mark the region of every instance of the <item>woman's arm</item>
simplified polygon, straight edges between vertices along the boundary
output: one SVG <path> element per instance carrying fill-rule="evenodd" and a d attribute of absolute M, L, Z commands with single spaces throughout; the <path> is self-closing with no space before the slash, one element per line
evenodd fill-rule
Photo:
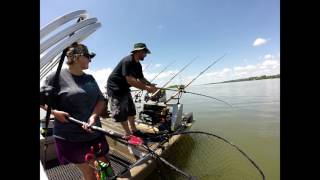
<path fill-rule="evenodd" d="M 92 116 L 95 118 L 100 115 L 103 110 L 105 107 L 105 102 L 103 100 L 99 100 L 96 105 L 91 115 Z"/>
<path fill-rule="evenodd" d="M 82 128 L 89 132 L 93 132 L 90 128 L 90 126 L 94 125 L 97 117 L 100 115 L 105 106 L 105 104 L 103 100 L 99 100 L 96 105 L 91 115 L 88 120 L 88 122 L 82 126 Z"/>
<path fill-rule="evenodd" d="M 68 122 L 66 118 L 67 117 L 69 117 L 69 114 L 67 112 L 55 110 L 53 109 L 52 108 L 51 113 L 55 118 L 56 119 L 61 122 L 63 123 Z M 46 111 L 47 111 L 47 105 L 40 105 L 40 107 Z"/>

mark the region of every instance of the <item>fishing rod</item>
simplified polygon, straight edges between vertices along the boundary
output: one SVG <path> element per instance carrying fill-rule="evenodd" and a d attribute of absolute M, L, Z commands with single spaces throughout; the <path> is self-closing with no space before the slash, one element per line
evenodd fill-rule
<path fill-rule="evenodd" d="M 163 72 L 169 67 L 177 61 L 175 60 L 173 61 L 169 64 L 161 71 L 152 79 L 149 81 L 152 82 L 154 80 Z"/>
<path fill-rule="evenodd" d="M 111 130 L 106 130 L 100 127 L 96 126 L 90 126 L 90 129 L 100 132 L 101 132 L 108 136 L 128 145 L 133 145 L 139 147 L 141 147 L 147 150 L 148 150 L 148 154 L 145 155 L 133 164 L 124 170 L 113 176 L 111 179 L 115 179 L 119 176 L 123 174 L 135 166 L 146 160 L 147 158 L 152 157 L 159 160 L 177 172 L 181 174 L 191 180 L 196 180 L 196 178 L 181 170 L 167 161 L 163 158 L 158 155 L 154 150 L 152 150 L 147 146 L 145 141 L 138 137 L 132 135 L 129 140 L 128 139 L 126 144 L 125 140 L 126 141 L 123 136 L 119 133 L 115 132 Z M 68 117 L 69 121 L 77 124 L 82 126 L 87 123 L 76 119 L 72 117 Z M 159 143 L 157 147 L 154 149 L 158 149 L 161 145 L 162 146 L 164 142 L 163 143 Z"/>
<path fill-rule="evenodd" d="M 178 132 L 168 133 L 164 133 L 161 135 L 156 136 L 147 138 L 144 139 L 149 140 L 158 138 L 162 138 L 164 137 L 169 138 L 173 136 L 180 135 L 197 134 L 208 135 L 208 137 L 213 137 L 217 138 L 230 145 L 243 155 L 258 171 L 260 174 L 263 180 L 265 180 L 265 176 L 263 172 L 259 166 L 251 159 L 246 153 L 233 143 L 222 137 L 215 134 L 206 132 L 198 131 L 182 131 Z"/>
<path fill-rule="evenodd" d="M 187 88 L 192 82 L 193 82 L 201 75 L 211 67 L 223 58 L 226 54 L 225 52 L 225 54 L 213 62 L 201 72 L 186 85 L 182 88 L 179 90 L 181 91 L 179 91 L 173 95 L 167 100 L 166 99 L 166 103 L 168 102 L 183 91 L 183 89 Z"/>
<path fill-rule="evenodd" d="M 110 130 L 106 130 L 100 127 L 96 126 L 90 126 L 90 129 L 101 132 L 110 137 L 114 139 L 118 140 L 122 142 L 126 140 L 123 136 L 123 135 L 114 131 Z M 129 140 L 128 141 L 129 144 L 136 145 L 140 145 L 143 141 L 135 136 L 131 136 Z M 78 120 L 72 117 L 68 117 L 68 121 L 69 121 L 82 126 L 87 123 L 85 123 L 85 122 Z"/>
<path fill-rule="evenodd" d="M 187 93 L 195 95 L 197 95 L 213 99 L 224 103 L 231 107 L 234 107 L 229 103 L 227 102 L 217 98 L 210 96 L 198 93 L 191 92 L 189 91 L 185 91 L 184 89 L 182 90 L 178 88 L 178 89 L 165 88 L 161 88 L 164 90 L 173 91 L 177 92 L 175 91 L 181 91 L 183 93 Z"/>
<path fill-rule="evenodd" d="M 117 174 L 110 178 L 111 179 L 115 179 L 119 177 L 119 176 L 124 174 L 131 169 L 136 166 L 144 162 L 150 158 L 154 158 L 158 160 L 163 163 L 169 167 L 173 170 L 177 172 L 182 175 L 188 179 L 192 180 L 196 180 L 197 178 L 181 170 L 160 156 L 153 150 L 152 150 L 146 145 L 142 144 L 141 146 L 145 148 L 148 152 L 147 154 L 143 156 L 134 163 L 129 166 L 121 171 L 117 173 Z M 163 143 L 161 143 L 158 145 L 153 149 L 157 149 L 163 145 Z"/>
<path fill-rule="evenodd" d="M 187 64 L 177 73 L 164 84 L 163 86 L 150 96 L 150 99 L 154 96 L 159 92 L 161 88 L 165 88 L 165 86 L 166 86 L 179 74 L 185 69 L 193 62 L 199 57 L 197 56 L 194 58 Z"/>
<path fill-rule="evenodd" d="M 150 68 L 151 63 L 149 63 L 144 69 L 143 67 L 143 71 L 145 71 L 149 66 Z"/>
<path fill-rule="evenodd" d="M 169 64 L 163 69 L 153 78 L 150 80 L 150 83 L 154 80 L 163 72 L 175 62 L 177 60 L 172 61 L 170 64 Z M 140 95 L 143 91 L 144 90 L 139 90 L 135 95 L 134 93 L 134 97 L 138 97 L 142 95 Z"/>
<path fill-rule="evenodd" d="M 142 145 L 150 152 L 153 157 L 159 160 L 166 165 L 175 171 L 179 173 L 185 177 L 190 180 L 197 180 L 197 178 L 196 177 L 189 174 L 179 169 L 175 166 L 173 165 L 162 157 L 157 154 L 147 146 L 146 145 Z"/>

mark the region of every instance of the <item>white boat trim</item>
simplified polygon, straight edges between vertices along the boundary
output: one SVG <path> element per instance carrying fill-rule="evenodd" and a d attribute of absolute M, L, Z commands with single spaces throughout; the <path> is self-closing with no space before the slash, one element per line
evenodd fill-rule
<path fill-rule="evenodd" d="M 57 18 L 40 29 L 40 40 L 45 36 L 47 35 L 56 29 L 60 26 L 76 18 L 81 17 L 85 18 L 88 16 L 86 15 L 87 11 L 85 10 L 79 10 L 69 13 Z"/>
<path fill-rule="evenodd" d="M 97 18 L 89 18 L 91 19 L 86 19 L 75 24 L 67 28 L 55 35 L 51 37 L 45 41 L 40 44 L 40 53 L 42 53 L 49 48 L 64 38 L 73 33 L 89 25 L 97 22 Z"/>
<path fill-rule="evenodd" d="M 47 53 L 43 54 L 40 55 L 40 69 L 42 69 L 44 65 L 53 60 L 53 58 L 54 58 L 66 48 L 75 42 L 80 42 L 97 30 L 100 26 L 101 28 L 101 23 L 93 23 L 95 24 L 91 24 L 80 30 L 73 35 L 69 38 L 64 40 L 59 44 L 52 49 L 52 50 Z"/>

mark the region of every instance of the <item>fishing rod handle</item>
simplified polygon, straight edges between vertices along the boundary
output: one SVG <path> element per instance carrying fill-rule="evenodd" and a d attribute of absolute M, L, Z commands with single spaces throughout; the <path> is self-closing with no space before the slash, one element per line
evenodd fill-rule
<path fill-rule="evenodd" d="M 111 130 L 106 130 L 100 127 L 96 126 L 90 126 L 91 129 L 97 131 L 101 132 L 109 136 L 121 139 L 124 139 L 122 135 Z M 75 123 L 80 125 L 84 125 L 85 123 L 85 122 L 78 120 L 72 117 L 69 117 L 68 120 Z"/>

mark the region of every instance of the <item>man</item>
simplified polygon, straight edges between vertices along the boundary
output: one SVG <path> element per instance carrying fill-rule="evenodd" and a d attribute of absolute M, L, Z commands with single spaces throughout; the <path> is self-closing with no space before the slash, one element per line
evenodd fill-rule
<path fill-rule="evenodd" d="M 142 137 L 144 135 L 139 131 L 138 131 L 135 125 L 135 118 L 136 112 L 134 103 L 131 95 L 130 88 L 131 86 L 135 87 L 139 89 L 146 90 L 150 93 L 156 92 L 157 88 L 145 79 L 142 71 L 142 67 L 139 61 L 143 61 L 147 54 L 150 54 L 150 51 L 143 42 L 134 44 L 134 48 L 131 52 L 131 54 L 123 58 L 118 64 L 112 72 L 109 77 L 107 83 L 107 93 L 109 97 L 109 101 L 111 106 L 111 118 L 116 122 L 120 122 L 125 131 L 125 138 L 128 139 L 131 134 Z M 130 129 L 128 128 L 130 123 Z"/>

